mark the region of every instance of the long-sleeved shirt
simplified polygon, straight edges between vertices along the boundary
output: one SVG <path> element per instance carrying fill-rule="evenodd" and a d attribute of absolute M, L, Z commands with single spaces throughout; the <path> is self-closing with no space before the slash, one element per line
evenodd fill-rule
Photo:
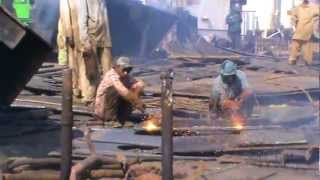
<path fill-rule="evenodd" d="M 249 88 L 249 82 L 248 84 L 247 78 L 244 72 L 237 70 L 236 77 L 237 77 L 234 83 L 230 85 L 226 84 L 222 81 L 222 79 L 221 75 L 214 79 L 211 95 L 212 99 L 216 99 L 218 98 L 223 101 L 223 100 L 230 99 L 234 100 L 235 99 L 239 98 L 241 94 L 244 90 Z"/>
<path fill-rule="evenodd" d="M 311 36 L 312 36 L 315 24 L 315 19 L 320 17 L 319 16 L 319 7 L 318 5 L 310 4 L 301 4 L 295 8 L 291 11 L 292 13 L 291 17 L 292 23 L 295 27 L 295 32 L 293 36 L 293 39 L 298 40 L 310 40 Z"/>
<path fill-rule="evenodd" d="M 81 43 L 83 47 L 88 47 L 94 45 L 98 47 L 112 47 L 110 32 L 108 15 L 107 11 L 107 7 L 104 0 L 79 0 L 80 4 L 79 19 L 79 24 L 80 30 L 79 28 Z"/>
<path fill-rule="evenodd" d="M 124 97 L 124 96 L 128 95 L 130 86 L 133 82 L 134 84 L 134 79 L 129 76 L 124 80 L 121 80 L 120 77 L 116 71 L 112 68 L 112 69 L 105 73 L 101 82 L 98 87 L 97 92 L 95 103 L 95 114 L 101 117 L 105 116 L 104 115 L 104 109 L 106 101 L 105 95 L 107 90 L 111 87 L 114 87 L 119 94 Z M 123 83 L 123 82 L 127 82 L 128 83 Z"/>

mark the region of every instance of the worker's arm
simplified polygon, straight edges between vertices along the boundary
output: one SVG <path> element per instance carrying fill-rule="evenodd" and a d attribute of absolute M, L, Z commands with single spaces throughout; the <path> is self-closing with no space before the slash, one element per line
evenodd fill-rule
<path fill-rule="evenodd" d="M 239 101 L 238 99 L 239 106 L 241 106 L 245 100 L 253 94 L 251 90 L 249 89 L 244 89 L 240 96 Z"/>
<path fill-rule="evenodd" d="M 113 80 L 113 84 L 118 93 L 127 100 L 136 108 L 142 112 L 144 112 L 144 105 L 143 103 L 136 93 L 133 92 L 126 88 L 122 82 L 118 79 L 117 80 Z"/>
<path fill-rule="evenodd" d="M 240 80 L 241 80 L 241 84 L 242 92 L 238 98 L 237 103 L 239 107 L 240 107 L 247 98 L 252 95 L 252 92 L 250 88 L 249 83 L 247 79 L 247 77 L 245 73 L 241 71 L 237 71 L 237 75 Z"/>
<path fill-rule="evenodd" d="M 290 12 L 291 19 L 290 17 L 291 21 L 291 24 L 293 27 L 295 29 L 298 22 L 298 12 L 297 8 L 293 8 Z"/>

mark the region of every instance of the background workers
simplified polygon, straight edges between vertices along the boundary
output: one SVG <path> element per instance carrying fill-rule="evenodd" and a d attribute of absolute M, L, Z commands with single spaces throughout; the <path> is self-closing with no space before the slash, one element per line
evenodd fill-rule
<path fill-rule="evenodd" d="M 226 23 L 228 26 L 228 35 L 230 39 L 232 42 L 232 48 L 235 49 L 240 49 L 241 45 L 241 31 L 242 17 L 241 13 L 242 5 L 240 1 L 241 0 L 235 1 L 237 0 L 233 0 L 230 6 L 230 11 L 226 18 Z"/>
<path fill-rule="evenodd" d="M 312 64 L 313 54 L 313 50 L 312 43 L 310 43 L 310 40 L 312 36 L 314 28 L 316 22 L 316 19 L 319 18 L 319 6 L 312 4 L 310 4 L 309 0 L 304 0 L 302 4 L 292 10 L 291 13 L 292 22 L 294 29 L 294 34 L 292 39 L 290 55 L 289 60 L 289 64 L 293 64 L 292 65 L 296 64 L 297 58 L 302 48 L 303 50 L 303 58 L 306 62 L 308 65 Z"/>
<path fill-rule="evenodd" d="M 98 88 L 97 93 L 95 104 L 95 115 L 97 120 L 104 121 L 113 121 L 118 122 L 122 125 L 127 121 L 134 107 L 143 112 L 144 112 L 144 105 L 140 98 L 140 94 L 142 93 L 144 85 L 142 81 L 138 81 L 128 75 L 132 69 L 132 66 L 129 58 L 125 57 L 120 57 L 116 62 L 114 67 L 105 74 Z"/>
<path fill-rule="evenodd" d="M 79 4 L 79 0 L 64 0 L 60 2 L 60 16 L 58 26 L 58 32 L 57 41 L 59 52 L 58 56 L 58 60 L 60 65 L 68 65 L 72 70 L 73 82 L 72 86 L 73 88 L 73 93 L 75 97 L 80 97 L 81 95 L 79 80 L 79 61 L 81 60 L 80 48 L 79 29 L 78 22 Z"/>
<path fill-rule="evenodd" d="M 80 9 L 81 7 L 81 12 L 79 17 L 80 35 L 81 42 L 82 46 L 82 51 L 85 58 L 85 62 L 87 62 L 87 67 L 98 65 L 98 69 L 100 73 L 100 77 L 110 69 L 112 65 L 112 60 L 111 49 L 112 45 L 110 33 L 109 22 L 107 10 L 107 7 L 104 0 L 81 0 Z M 88 72 L 91 70 L 88 70 L 87 74 L 95 73 L 97 72 Z"/>
<path fill-rule="evenodd" d="M 254 96 L 250 89 L 245 73 L 237 69 L 236 64 L 229 60 L 227 60 L 220 66 L 220 75 L 214 79 L 209 106 L 210 111 L 214 113 L 217 117 L 228 118 L 233 121 L 237 120 L 237 123 L 244 123 L 245 118 L 249 117 L 253 111 L 254 101 Z"/>

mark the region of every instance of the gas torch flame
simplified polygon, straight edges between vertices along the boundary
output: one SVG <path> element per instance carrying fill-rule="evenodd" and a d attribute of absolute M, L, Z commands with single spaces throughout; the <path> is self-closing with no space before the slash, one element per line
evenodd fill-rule
<path fill-rule="evenodd" d="M 245 127 L 240 123 L 235 123 L 234 128 L 237 130 L 241 130 Z"/>
<path fill-rule="evenodd" d="M 151 121 L 147 121 L 143 127 L 143 129 L 144 129 L 149 132 L 157 131 L 160 130 L 160 126 L 159 128 L 155 123 Z"/>
<path fill-rule="evenodd" d="M 231 118 L 233 123 L 234 128 L 238 130 L 242 130 L 244 127 L 245 118 L 239 113 L 234 113 L 236 114 L 232 114 Z"/>
<path fill-rule="evenodd" d="M 149 132 L 155 132 L 160 130 L 161 128 L 161 123 L 159 119 L 161 119 L 156 115 L 149 115 L 144 123 L 143 122 L 142 128 Z"/>

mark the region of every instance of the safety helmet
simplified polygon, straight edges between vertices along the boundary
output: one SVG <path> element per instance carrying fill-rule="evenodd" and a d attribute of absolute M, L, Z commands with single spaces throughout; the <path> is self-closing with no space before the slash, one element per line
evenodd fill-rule
<path fill-rule="evenodd" d="M 220 67 L 220 74 L 224 76 L 236 75 L 237 69 L 237 65 L 233 62 L 229 60 L 225 60 L 227 61 L 224 61 L 222 65 Z"/>
<path fill-rule="evenodd" d="M 121 56 L 123 57 L 119 57 L 116 61 L 116 65 L 119 66 L 124 69 L 130 68 L 134 68 L 133 67 L 131 63 L 131 60 L 127 57 Z"/>

